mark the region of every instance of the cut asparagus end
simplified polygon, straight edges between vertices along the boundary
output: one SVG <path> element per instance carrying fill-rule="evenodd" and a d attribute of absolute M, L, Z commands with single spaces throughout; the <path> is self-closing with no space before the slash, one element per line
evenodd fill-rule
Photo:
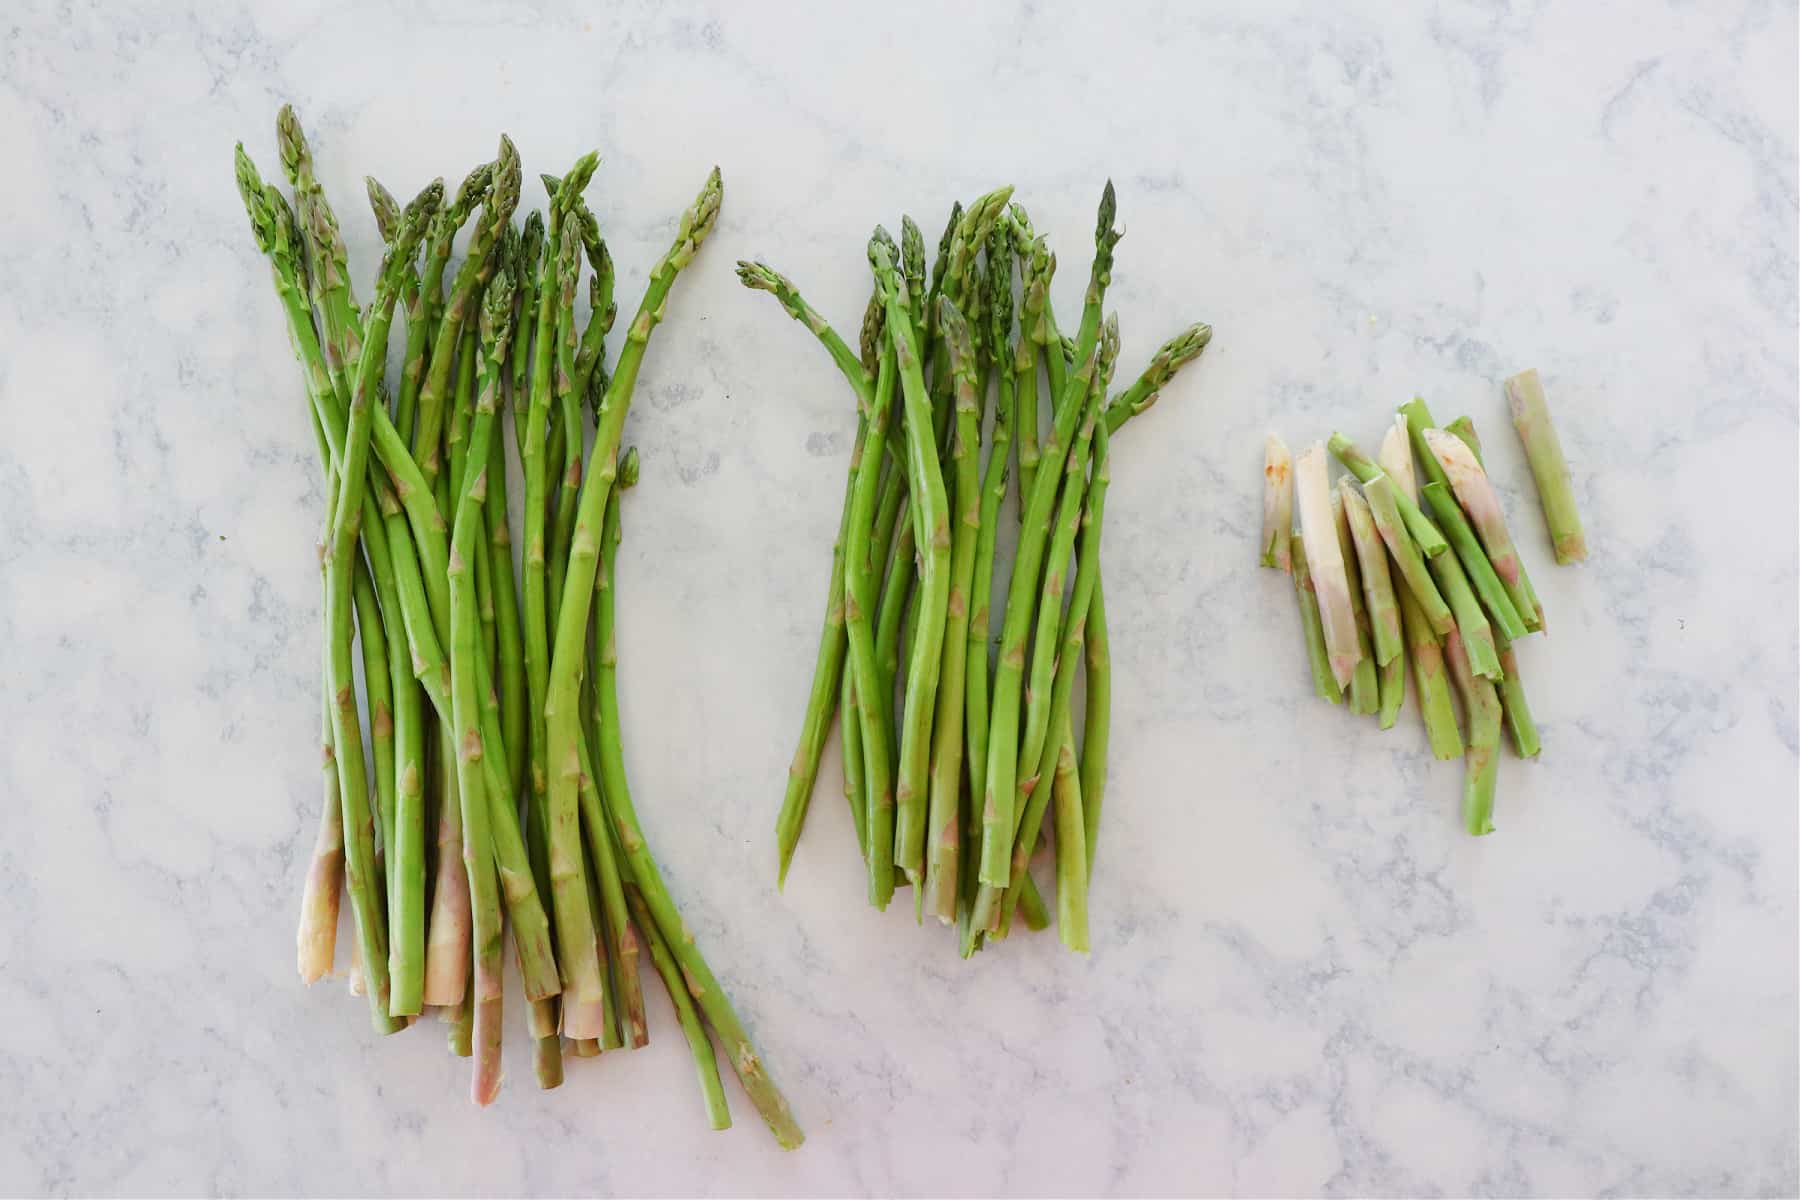
<path fill-rule="evenodd" d="M 1566 565 L 1587 560 L 1585 535 L 1575 501 L 1568 465 L 1550 416 L 1544 392 L 1536 370 L 1531 368 L 1504 381 L 1510 411 L 1532 472 L 1551 539 L 1556 563 Z"/>
<path fill-rule="evenodd" d="M 1397 491 L 1417 503 L 1419 492 L 1406 418 L 1403 413 L 1397 413 L 1378 450 L 1378 465 L 1393 480 Z"/>
<path fill-rule="evenodd" d="M 1332 510 L 1325 446 L 1317 442 L 1301 454 L 1294 464 L 1294 490 L 1313 587 L 1317 600 L 1332 673 L 1340 689 L 1349 685 L 1361 656 L 1345 567 Z"/>
<path fill-rule="evenodd" d="M 1423 435 L 1426 444 L 1444 472 L 1459 504 L 1475 528 L 1495 572 L 1500 578 L 1528 630 L 1541 623 L 1541 618 L 1529 589 L 1525 584 L 1519 557 L 1507 527 L 1498 496 L 1475 454 L 1463 440 L 1443 430 L 1425 429 Z"/>
<path fill-rule="evenodd" d="M 1292 504 L 1293 500 L 1292 459 L 1288 448 L 1279 435 L 1270 432 L 1265 441 L 1264 493 L 1261 565 L 1286 571 L 1292 570 L 1289 534 L 1292 526 Z"/>

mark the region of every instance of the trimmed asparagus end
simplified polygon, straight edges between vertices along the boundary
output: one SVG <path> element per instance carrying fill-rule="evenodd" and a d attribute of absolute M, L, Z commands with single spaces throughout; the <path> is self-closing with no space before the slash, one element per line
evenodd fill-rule
<path fill-rule="evenodd" d="M 1271 432 L 1265 439 L 1264 493 L 1261 565 L 1291 573 L 1292 567 L 1289 535 L 1292 525 L 1293 488 L 1291 455 L 1285 443 L 1278 435 Z"/>

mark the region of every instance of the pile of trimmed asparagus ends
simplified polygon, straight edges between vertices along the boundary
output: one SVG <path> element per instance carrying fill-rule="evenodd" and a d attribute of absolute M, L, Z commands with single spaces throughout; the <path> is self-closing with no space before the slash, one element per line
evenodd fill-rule
<path fill-rule="evenodd" d="M 473 1058 L 473 1100 L 489 1104 L 501 1085 L 503 938 L 510 925 L 540 1087 L 560 1084 L 564 1059 L 647 1042 L 639 966 L 645 952 L 664 983 L 692 1051 L 712 1126 L 730 1123 L 709 1030 L 782 1146 L 798 1146 L 803 1136 L 679 915 L 647 846 L 626 782 L 617 687 L 613 589 L 624 496 L 639 468 L 620 438 L 643 357 L 676 278 L 715 228 L 723 187 L 714 169 L 649 275 L 644 296 L 610 365 L 605 337 L 615 321 L 613 262 L 583 193 L 599 160 L 589 153 L 560 178 L 544 177 L 549 207 L 514 224 L 522 184 L 520 157 L 508 139 L 451 194 L 435 180 L 402 207 L 372 178 L 367 191 L 386 247 L 369 301 L 358 304 L 341 231 L 294 112 L 284 107 L 277 121 L 279 156 L 293 195 L 263 180 L 240 144 L 236 177 L 258 247 L 267 255 L 301 376 L 324 479 L 323 808 L 302 902 L 297 961 L 307 983 L 332 972 L 341 889 L 349 892 L 353 917 L 352 990 L 366 994 L 377 1032 L 396 1033 L 433 1006 L 447 1019 L 452 1052 Z M 515 562 L 504 436 L 509 425 L 524 479 L 522 571 Z M 576 306 L 584 258 L 589 270 L 584 321 Z M 453 245 L 469 227 L 460 263 Z"/>
<path fill-rule="evenodd" d="M 1523 686 L 1515 642 L 1545 628 L 1545 616 L 1488 476 L 1474 425 L 1465 416 L 1439 429 L 1423 400 L 1401 406 L 1373 460 L 1340 432 L 1293 459 L 1279 436 L 1268 435 L 1265 452 L 1262 565 L 1292 572 L 1317 695 L 1392 728 L 1404 701 L 1409 662 L 1429 744 L 1438 759 L 1466 758 L 1462 821 L 1471 835 L 1490 834 L 1502 725 L 1520 758 L 1537 757 L 1541 744 Z M 1507 379 L 1504 390 L 1538 488 L 1557 563 L 1581 562 L 1587 553 L 1569 474 L 1536 371 Z M 1328 452 L 1348 470 L 1333 490 L 1328 477 Z M 1464 721 L 1460 727 L 1450 681 L 1461 699 Z"/>
<path fill-rule="evenodd" d="M 1111 687 L 1100 564 L 1102 523 L 1109 477 L 1109 443 L 1211 339 L 1211 327 L 1196 323 L 1165 343 L 1132 386 L 1108 398 L 1119 346 L 1116 318 L 1102 319 L 1117 241 L 1114 189 L 1108 182 L 1101 201 L 1084 304 L 1073 337 L 1062 334 L 1049 298 L 1056 259 L 1006 187 L 953 208 L 928 274 L 924 238 L 910 217 L 902 220 L 899 244 L 878 226 L 866 249 L 873 282 L 857 352 L 776 270 L 755 261 L 738 264 L 743 284 L 769 293 L 822 343 L 849 384 L 858 417 L 815 671 L 777 827 L 780 878 L 784 879 L 800 835 L 828 731 L 839 715 L 846 796 L 866 866 L 869 902 L 885 910 L 898 886 L 912 886 L 914 914 L 956 924 L 963 956 L 1008 933 L 1016 913 L 1034 930 L 1050 919 L 1029 867 L 1042 832 L 1054 842 L 1056 921 L 1064 945 L 1088 950 L 1088 893 L 1105 785 Z M 1018 525 L 1010 568 L 998 551 L 1014 538 L 1005 502 L 1016 478 Z M 1073 695 L 1085 657 L 1085 714 L 1078 723 Z"/>

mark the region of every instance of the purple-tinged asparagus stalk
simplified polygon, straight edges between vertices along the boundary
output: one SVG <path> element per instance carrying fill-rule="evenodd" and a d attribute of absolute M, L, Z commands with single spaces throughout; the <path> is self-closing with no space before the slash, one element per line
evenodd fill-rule
<path fill-rule="evenodd" d="M 1406 647 L 1404 658 L 1410 659 L 1419 706 L 1433 754 L 1442 761 L 1461 757 L 1464 749 L 1441 646 L 1412 592 L 1404 586 L 1396 589 Z M 1400 416 L 1379 447 L 1378 461 L 1395 488 L 1409 495 L 1417 495 L 1417 484 L 1405 416 Z"/>
<path fill-rule="evenodd" d="M 1316 443 L 1301 454 L 1294 464 L 1294 488 L 1313 591 L 1319 606 L 1322 629 L 1332 674 L 1340 689 L 1349 686 L 1361 657 L 1345 566 L 1331 506 L 1326 453 L 1323 443 Z"/>
<path fill-rule="evenodd" d="M 1542 385 L 1535 369 L 1529 369 L 1506 380 L 1505 391 L 1513 421 L 1522 443 L 1535 481 L 1552 542 L 1556 563 L 1565 565 L 1585 561 L 1587 553 L 1584 531 L 1575 503 L 1570 472 L 1549 413 Z"/>
<path fill-rule="evenodd" d="M 1497 494 L 1475 454 L 1462 440 L 1442 430 L 1426 429 L 1423 434 L 1427 446 L 1444 471 L 1460 505 L 1474 526 L 1489 560 L 1528 629 L 1542 628 L 1542 618 L 1524 574 L 1518 554 L 1507 527 Z"/>

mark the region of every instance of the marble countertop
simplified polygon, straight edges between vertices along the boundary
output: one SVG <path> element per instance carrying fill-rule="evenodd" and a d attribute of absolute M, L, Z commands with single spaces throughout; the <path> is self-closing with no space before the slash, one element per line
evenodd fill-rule
<path fill-rule="evenodd" d="M 1791 2 L 1389 5 L 992 3 L 886 6 L 479 2 L 402 6 L 24 2 L 0 35 L 0 412 L 0 794 L 0 1192 L 141 1194 L 1795 1194 L 1796 1189 L 1797 388 L 1795 7 Z M 679 901 L 810 1133 L 802 1153 L 779 1153 L 732 1081 L 737 1128 L 708 1135 L 682 1043 L 658 993 L 650 1049 L 572 1065 L 561 1092 L 538 1094 L 517 1028 L 502 1102 L 478 1113 L 437 1026 L 381 1041 L 340 984 L 296 985 L 291 935 L 317 798 L 317 487 L 312 440 L 276 307 L 231 182 L 235 139 L 274 170 L 273 116 L 283 100 L 300 107 L 365 279 L 377 252 L 359 181 L 372 170 L 399 193 L 479 161 L 510 130 L 532 179 L 597 146 L 606 159 L 589 194 L 609 232 L 628 302 L 710 164 L 725 170 L 724 220 L 670 303 L 627 427 L 645 461 L 620 570 L 628 753 L 650 837 Z M 1125 230 L 1113 287 L 1129 367 L 1190 319 L 1215 324 L 1215 346 L 1115 448 L 1106 555 L 1118 708 L 1088 958 L 1024 937 L 965 965 L 940 931 L 866 909 L 832 753 L 785 895 L 775 890 L 772 827 L 806 689 L 854 415 L 826 357 L 771 302 L 736 285 L 733 259 L 767 257 L 846 326 L 861 314 L 868 229 L 909 211 L 934 232 L 949 201 L 1010 181 L 1063 254 L 1058 299 L 1076 305 L 1096 196 L 1110 174 Z M 1412 712 L 1387 736 L 1313 700 L 1286 579 L 1254 568 L 1262 434 L 1376 436 L 1390 407 L 1415 393 L 1480 423 L 1552 624 L 1522 650 L 1545 745 L 1540 763 L 1503 762 L 1494 838 L 1458 832 L 1459 765 L 1432 762 Z M 1498 381 L 1529 365 L 1541 369 L 1573 464 L 1594 555 L 1584 568 L 1553 567 Z"/>

